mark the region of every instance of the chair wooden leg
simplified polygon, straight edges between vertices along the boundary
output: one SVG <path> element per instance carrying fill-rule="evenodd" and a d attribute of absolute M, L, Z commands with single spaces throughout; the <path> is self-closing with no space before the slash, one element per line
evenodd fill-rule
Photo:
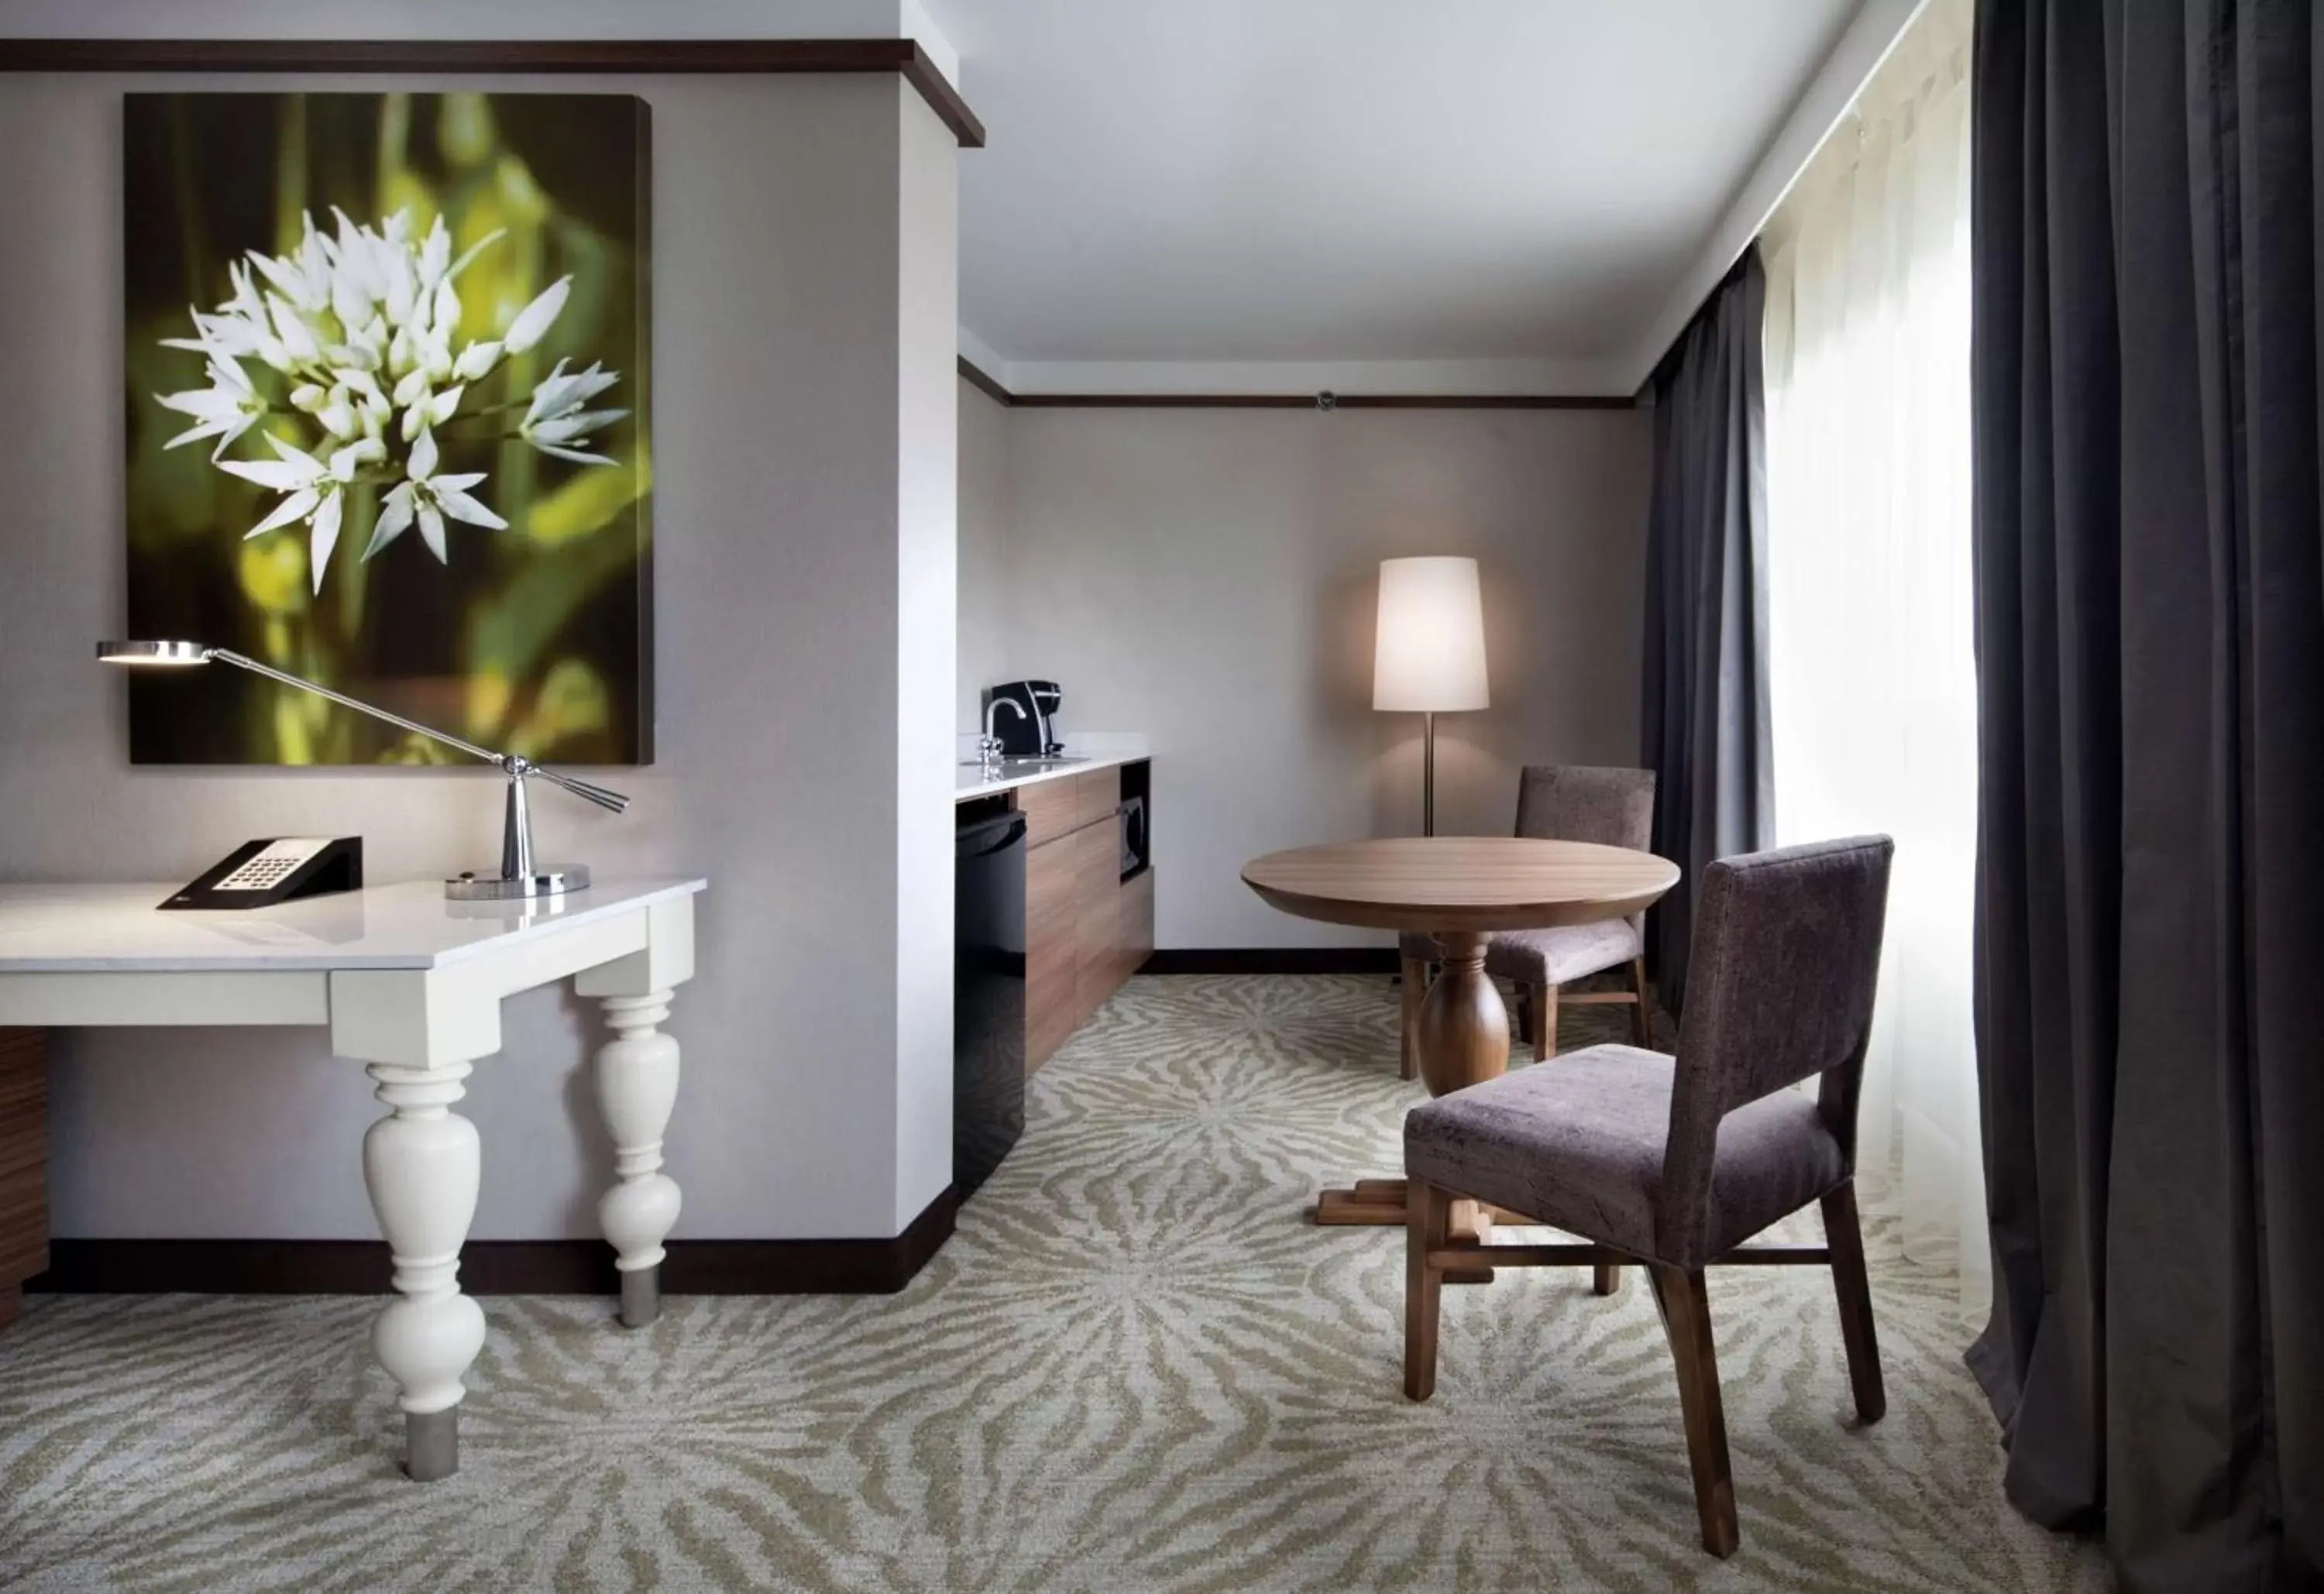
<path fill-rule="evenodd" d="M 1702 1272 L 1649 1264 L 1649 1276 L 1674 1355 L 1704 1549 L 1724 1559 L 1738 1547 L 1739 1533 L 1720 1387 Z"/>
<path fill-rule="evenodd" d="M 1618 1291 L 1621 1276 L 1621 1265 L 1615 1263 L 1600 1263 L 1593 1265 L 1592 1294 L 1600 1297 L 1611 1296 Z"/>
<path fill-rule="evenodd" d="M 1545 1061 L 1556 1055 L 1558 1051 L 1559 987 L 1552 982 L 1536 987 L 1536 1032 L 1532 1037 L 1536 1061 Z"/>
<path fill-rule="evenodd" d="M 1632 960 L 1630 969 L 1633 990 L 1637 999 L 1633 1021 L 1635 1043 L 1642 1048 L 1651 1049 L 1653 1043 L 1653 999 L 1646 975 L 1645 959 L 1642 955 Z"/>
<path fill-rule="evenodd" d="M 1841 1321 L 1841 1329 L 1852 1390 L 1859 1419 L 1868 1424 L 1879 1421 L 1885 1414 L 1885 1395 L 1858 1211 L 1851 1181 L 1821 1197 L 1821 1206 Z"/>
<path fill-rule="evenodd" d="M 1426 990 L 1426 963 L 1425 960 L 1410 956 L 1402 956 L 1400 970 L 1401 1013 L 1401 1047 L 1400 1077 L 1406 1081 L 1417 1077 L 1416 1035 L 1418 1017 Z"/>
<path fill-rule="evenodd" d="M 1435 1376 L 1443 1275 L 1427 1262 L 1430 1250 L 1441 1248 L 1449 1242 L 1452 1200 L 1450 1193 L 1420 1179 L 1407 1180 L 1407 1273 L 1405 1349 L 1405 1393 L 1411 1401 L 1425 1401 L 1433 1393 Z"/>

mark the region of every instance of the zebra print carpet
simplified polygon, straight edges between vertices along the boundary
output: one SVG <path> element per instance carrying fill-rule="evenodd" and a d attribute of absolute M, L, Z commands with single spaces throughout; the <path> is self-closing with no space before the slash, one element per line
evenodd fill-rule
<path fill-rule="evenodd" d="M 1394 1589 L 2071 1590 L 2106 1586 L 2095 1551 L 2024 1525 L 2002 1501 L 1996 1429 L 1965 1369 L 1951 1280 L 1902 1260 L 1890 1225 L 1874 1221 L 1874 1285 L 1890 1409 L 1874 1428 L 1854 1425 L 1829 1282 L 1818 1269 L 1736 1270 L 1711 1284 L 1744 1543 L 1725 1564 L 1699 1551 L 1672 1367 L 1648 1295 L 1634 1276 L 1613 1300 L 1592 1298 L 1583 1271 L 1507 1272 L 1490 1287 L 1447 1290 L 1438 1393 L 1422 1406 L 1400 1397 L 1401 1236 L 1307 1227 L 1299 1213 L 1327 1177 L 1396 1169 L 1400 1116 L 1420 1089 L 1396 1080 L 1395 998 L 1379 979 L 1249 977 L 1138 979 L 1034 1083 L 1028 1134 L 929 1268 L 898 1297 L 675 1298 L 649 1333 L 613 1332 L 604 1300 L 495 1297 L 463 1426 L 464 1471 L 424 1488 L 397 1476 L 390 1387 L 362 1344 L 374 1302 L 333 1298 L 44 1297 L 0 1341 L 0 1586 L 16 1589 L 467 1589 L 1330 1590 Z M 1568 1046 L 1619 1029 L 1618 1009 L 1569 1009 Z"/>

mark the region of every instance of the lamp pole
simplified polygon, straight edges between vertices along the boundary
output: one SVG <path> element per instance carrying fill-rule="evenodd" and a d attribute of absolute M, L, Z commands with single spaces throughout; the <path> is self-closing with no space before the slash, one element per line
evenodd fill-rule
<path fill-rule="evenodd" d="M 1423 834 L 1433 837 L 1436 834 L 1434 814 L 1434 768 L 1435 750 L 1434 711 L 1424 711 Z"/>
<path fill-rule="evenodd" d="M 319 696 L 347 708 L 439 742 L 499 768 L 506 777 L 502 867 L 499 876 L 466 873 L 446 881 L 447 897 L 458 900 L 499 900 L 543 897 L 586 888 L 590 874 L 581 865 L 540 869 L 534 864 L 526 782 L 533 775 L 613 813 L 624 812 L 631 799 L 622 794 L 535 763 L 520 754 L 498 752 L 226 649 L 186 641 L 108 641 L 97 643 L 97 655 L 101 661 L 128 666 L 176 667 L 224 663 Z"/>

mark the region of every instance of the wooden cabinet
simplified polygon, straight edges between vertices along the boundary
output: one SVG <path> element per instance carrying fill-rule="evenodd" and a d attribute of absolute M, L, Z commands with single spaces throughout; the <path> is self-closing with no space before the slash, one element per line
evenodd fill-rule
<path fill-rule="evenodd" d="M 1076 825 L 1084 826 L 1117 818 L 1121 789 L 1120 767 L 1110 767 L 1104 769 L 1079 775 L 1073 783 L 1075 790 Z"/>
<path fill-rule="evenodd" d="M 1079 778 L 1061 778 L 1019 788 L 1014 794 L 1018 809 L 1027 817 L 1028 846 L 1032 849 L 1070 834 L 1087 822 L 1079 815 Z"/>
<path fill-rule="evenodd" d="M 1149 866 L 1120 885 L 1118 931 L 1120 958 L 1119 978 L 1126 980 L 1146 963 L 1155 948 L 1154 882 L 1153 870 Z"/>
<path fill-rule="evenodd" d="M 1153 876 L 1149 867 L 1125 881 L 1121 879 L 1121 830 L 1118 815 L 1124 786 L 1120 766 L 1021 786 L 1013 795 L 1017 808 L 1027 816 L 1027 1067 L 1029 1073 L 1048 1059 L 1140 965 L 1152 948 Z"/>
<path fill-rule="evenodd" d="M 46 1132 L 46 1075 L 42 1030 L 26 1028 L 0 1028 L 0 1327 L 15 1320 L 21 1305 L 20 1285 L 25 1280 L 48 1267 L 48 1233 Z"/>
<path fill-rule="evenodd" d="M 1027 921 L 1026 1055 L 1028 1073 L 1053 1054 L 1079 1025 L 1078 990 L 1079 879 L 1075 865 L 1078 851 L 1071 834 L 1029 849 L 1027 857 Z"/>

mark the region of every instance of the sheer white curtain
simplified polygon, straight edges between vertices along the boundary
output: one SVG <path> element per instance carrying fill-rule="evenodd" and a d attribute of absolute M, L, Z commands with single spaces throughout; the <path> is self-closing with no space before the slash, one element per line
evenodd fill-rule
<path fill-rule="evenodd" d="M 1960 1273 L 1963 1305 L 1980 1309 L 1989 1288 L 1971 1015 L 1971 902 L 1977 762 L 1970 589 L 1969 13 L 1966 0 L 1932 0 L 1768 227 L 1766 341 L 1771 689 L 1778 832 L 1784 843 L 1878 830 L 1896 838 L 1879 1000 L 1860 1118 L 1859 1177 L 1868 1205 L 1902 1211 L 1907 1255 Z"/>

